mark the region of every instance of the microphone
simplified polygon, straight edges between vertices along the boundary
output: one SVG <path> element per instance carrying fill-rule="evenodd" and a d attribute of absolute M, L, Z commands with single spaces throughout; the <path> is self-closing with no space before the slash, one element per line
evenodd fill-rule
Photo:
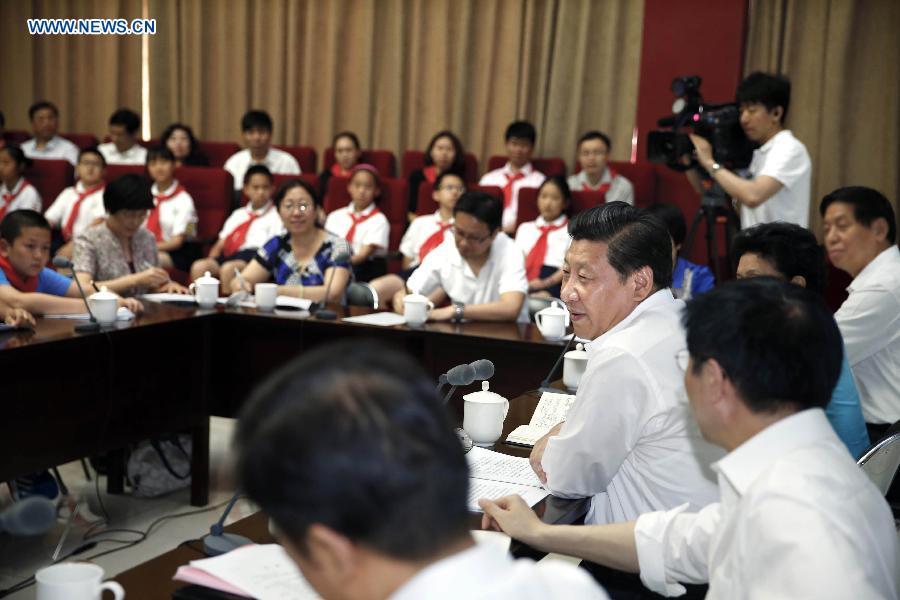
<path fill-rule="evenodd" d="M 451 386 L 443 400 L 443 404 L 446 405 L 459 386 L 463 386 L 470 385 L 476 378 L 476 373 L 472 365 L 464 364 L 466 365 L 460 365 L 451 369 L 447 372 L 447 383 Z"/>
<path fill-rule="evenodd" d="M 495 371 L 494 365 L 489 359 L 480 359 L 469 364 L 474 369 L 475 373 L 474 380 L 482 381 L 489 380 L 494 375 Z"/>
<path fill-rule="evenodd" d="M 97 321 L 91 310 L 85 294 L 74 271 L 74 264 L 68 259 L 63 256 L 57 255 L 52 260 L 52 264 L 59 269 L 69 269 L 72 273 L 72 277 L 75 281 L 82 299 L 89 315 L 89 322 L 77 324 L 73 329 L 77 332 L 96 332 L 100 330 L 101 326 Z"/>
<path fill-rule="evenodd" d="M 56 522 L 57 516 L 55 504 L 50 499 L 40 496 L 32 496 L 16 502 L 0 513 L 0 533 L 5 532 L 15 535 L 28 536 L 41 534 L 51 529 Z"/>
<path fill-rule="evenodd" d="M 560 393 L 561 390 L 551 387 L 551 379 L 558 368 L 576 336 L 573 332 L 569 338 L 561 353 L 545 379 L 540 383 L 539 391 L 543 392 Z"/>
<path fill-rule="evenodd" d="M 249 538 L 236 534 L 224 532 L 224 522 L 230 513 L 237 500 L 241 497 L 242 494 L 239 489 L 230 500 L 218 522 L 217 522 L 210 527 L 210 534 L 203 538 L 204 553 L 208 556 L 217 556 L 228 552 L 238 547 L 253 544 Z"/>
<path fill-rule="evenodd" d="M 335 266 L 332 270 L 328 281 L 326 285 L 325 295 L 321 303 L 315 303 L 315 310 L 310 310 L 315 317 L 322 320 L 335 320 L 337 317 L 337 313 L 331 310 L 325 309 L 329 295 L 331 285 L 337 267 Z M 333 263 L 343 262 L 349 260 L 350 256 L 349 250 L 344 247 L 334 248 L 331 257 Z"/>

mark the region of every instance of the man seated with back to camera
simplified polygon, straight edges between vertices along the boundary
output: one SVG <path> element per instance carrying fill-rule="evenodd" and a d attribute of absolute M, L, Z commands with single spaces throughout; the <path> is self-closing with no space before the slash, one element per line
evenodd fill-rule
<path fill-rule="evenodd" d="M 492 544 L 476 544 L 469 531 L 467 462 L 453 426 L 430 381 L 410 357 L 378 343 L 342 341 L 297 358 L 276 373 L 257 389 L 240 417 L 236 432 L 237 466 L 242 489 L 272 518 L 284 547 L 313 588 L 324 598 L 416 600 L 424 598 L 606 599 L 606 595 L 583 571 L 558 561 L 536 564 L 527 559 L 515 560 Z"/>
<path fill-rule="evenodd" d="M 740 123 L 747 138 L 759 146 L 753 153 L 748 179 L 722 166 L 715 160 L 710 142 L 699 135 L 691 134 L 698 163 L 709 175 L 732 198 L 739 212 L 742 228 L 774 221 L 792 222 L 807 227 L 809 223 L 811 167 L 811 161 L 806 148 L 784 125 L 790 102 L 791 84 L 785 77 L 756 72 L 743 79 L 737 89 L 736 100 L 740 110 Z M 699 174 L 693 169 L 686 173 L 693 186 L 700 190 Z"/>
<path fill-rule="evenodd" d="M 684 591 L 681 583 L 709 583 L 707 600 L 746 598 L 809 598 L 844 600 L 850 598 L 897 598 L 897 535 L 891 511 L 880 492 L 849 455 L 823 413 L 841 369 L 841 335 L 823 298 L 798 286 L 764 276 L 726 284 L 691 301 L 686 307 L 687 351 L 678 356 L 690 403 L 705 438 L 729 452 L 713 466 L 718 473 L 720 500 L 696 512 L 683 505 L 667 511 L 649 513 L 623 524 L 578 527 L 543 525 L 518 495 L 480 503 L 486 513 L 483 525 L 498 526 L 513 537 L 541 550 L 573 555 L 637 574 L 648 588 L 660 594 L 678 595 Z"/>

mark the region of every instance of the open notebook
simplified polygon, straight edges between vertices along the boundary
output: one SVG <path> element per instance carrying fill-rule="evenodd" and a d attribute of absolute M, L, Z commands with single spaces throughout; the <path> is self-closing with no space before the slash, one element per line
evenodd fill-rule
<path fill-rule="evenodd" d="M 507 436 L 506 442 L 510 444 L 533 447 L 536 442 L 558 424 L 566 420 L 567 413 L 577 396 L 568 394 L 544 392 L 541 397 L 529 423 L 518 427 Z"/>
<path fill-rule="evenodd" d="M 471 512 L 482 512 L 477 502 L 481 498 L 494 499 L 509 495 L 519 494 L 530 507 L 536 504 L 549 494 L 533 471 L 527 458 L 514 457 L 475 446 L 466 455 L 470 470 L 468 507 Z"/>

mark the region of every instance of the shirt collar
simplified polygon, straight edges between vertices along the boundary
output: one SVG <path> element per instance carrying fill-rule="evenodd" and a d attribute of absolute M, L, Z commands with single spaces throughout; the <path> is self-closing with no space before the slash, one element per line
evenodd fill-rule
<path fill-rule="evenodd" d="M 508 570 L 512 561 L 508 554 L 488 544 L 475 544 L 474 546 L 428 565 L 417 573 L 390 596 L 390 600 L 402 600 L 437 596 L 442 597 L 449 590 L 453 590 L 453 597 L 475 596 L 477 591 L 482 588 L 485 582 L 509 576 Z"/>
<path fill-rule="evenodd" d="M 151 187 L 151 193 L 155 196 L 165 196 L 171 194 L 175 190 L 178 185 L 177 179 L 173 179 L 173 181 L 169 188 L 160 192 L 157 184 L 155 182 Z"/>
<path fill-rule="evenodd" d="M 257 216 L 261 216 L 265 214 L 273 205 L 272 201 L 268 200 L 263 206 L 258 209 L 253 209 L 251 204 L 249 201 L 245 206 L 245 210 L 250 214 Z"/>
<path fill-rule="evenodd" d="M 790 130 L 784 129 L 776 134 L 765 143 L 756 150 L 762 153 L 767 153 L 773 146 L 777 138 L 791 135 Z"/>
<path fill-rule="evenodd" d="M 521 173 L 526 177 L 531 175 L 534 170 L 534 168 L 531 162 L 527 162 L 519 171 Z M 507 162 L 504 166 L 503 170 L 504 174 L 511 175 L 513 174 L 513 170 L 510 162 Z"/>
<path fill-rule="evenodd" d="M 568 218 L 566 214 L 562 214 L 553 221 L 549 223 L 541 216 L 539 215 L 535 221 L 535 222 L 538 227 L 547 226 L 545 225 L 557 226 L 565 223 Z"/>
<path fill-rule="evenodd" d="M 868 263 L 864 268 L 851 282 L 847 289 L 849 293 L 865 285 L 871 279 L 877 280 L 879 272 L 884 268 L 893 262 L 900 262 L 900 247 L 893 245 L 879 253 L 870 263 Z"/>
<path fill-rule="evenodd" d="M 586 347 L 586 351 L 593 352 L 599 351 L 602 346 L 602 341 L 617 332 L 626 328 L 641 314 L 656 307 L 677 303 L 670 288 L 664 288 L 654 293 L 636 306 L 632 312 L 616 325 L 606 332 L 593 340 Z"/>
<path fill-rule="evenodd" d="M 25 177 L 20 177 L 11 189 L 7 188 L 4 184 L 0 183 L 0 192 L 15 195 L 19 193 L 24 185 L 26 181 Z"/>
<path fill-rule="evenodd" d="M 349 214 L 356 214 L 362 216 L 366 216 L 370 214 L 377 208 L 377 203 L 373 202 L 365 209 L 357 214 L 355 210 L 352 200 L 348 207 Z"/>

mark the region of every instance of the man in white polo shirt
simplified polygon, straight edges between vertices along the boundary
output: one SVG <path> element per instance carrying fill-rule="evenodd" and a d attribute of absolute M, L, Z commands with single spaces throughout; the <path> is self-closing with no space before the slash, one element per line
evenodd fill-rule
<path fill-rule="evenodd" d="M 111 141 L 97 147 L 103 155 L 108 165 L 146 165 L 147 149 L 138 143 L 138 138 L 140 126 L 140 116 L 135 112 L 126 108 L 120 108 L 112 114 L 109 120 L 109 134 Z"/>
<path fill-rule="evenodd" d="M 34 137 L 24 142 L 21 147 L 26 156 L 33 159 L 45 159 L 66 160 L 75 166 L 78 160 L 79 150 L 75 144 L 68 140 L 57 135 L 59 111 L 53 103 L 46 101 L 40 101 L 33 104 L 29 109 L 29 118 L 32 123 Z"/>
<path fill-rule="evenodd" d="M 224 163 L 224 168 L 232 174 L 235 190 L 240 190 L 243 185 L 245 172 L 252 164 L 264 164 L 272 174 L 300 175 L 301 171 L 299 164 L 292 155 L 282 150 L 271 147 L 271 139 L 273 128 L 273 121 L 267 112 L 259 110 L 250 110 L 245 113 L 241 121 L 242 137 L 246 147 L 233 155 Z"/>
<path fill-rule="evenodd" d="M 499 200 L 482 192 L 467 192 L 460 197 L 454 208 L 453 239 L 444 241 L 437 249 L 429 253 L 407 281 L 406 288 L 395 295 L 393 305 L 396 312 L 403 313 L 403 297 L 408 292 L 426 294 L 437 306 L 450 299 L 452 305 L 434 309 L 429 315 L 429 320 L 459 322 L 464 320 L 528 322 L 528 311 L 525 299 L 528 289 L 523 255 L 512 239 L 500 230 L 502 208 Z"/>

